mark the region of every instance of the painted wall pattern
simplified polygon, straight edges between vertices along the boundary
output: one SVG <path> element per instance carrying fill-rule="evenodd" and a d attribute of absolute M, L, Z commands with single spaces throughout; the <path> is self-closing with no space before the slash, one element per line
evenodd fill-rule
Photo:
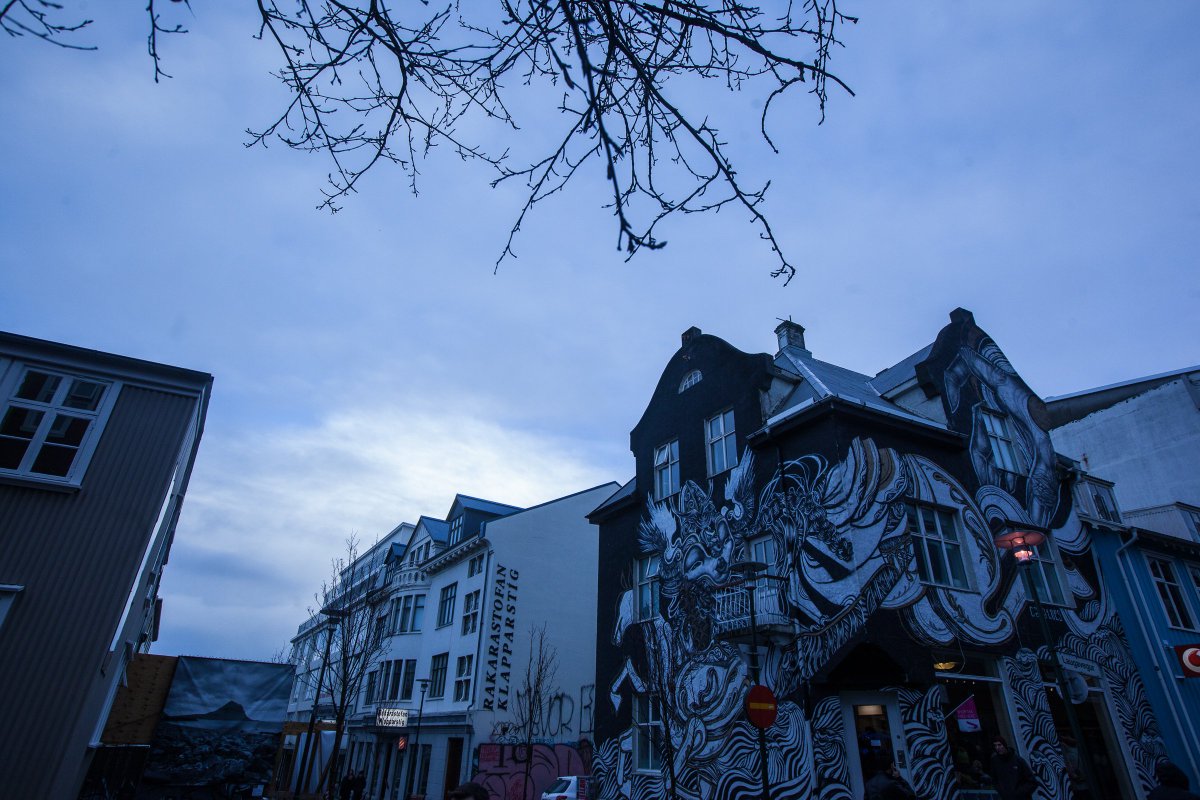
<path fill-rule="evenodd" d="M 587 775 L 592 770 L 592 755 L 589 748 L 578 748 L 567 745 L 535 745 L 485 744 L 480 746 L 479 772 L 471 779 L 488 790 L 491 797 L 507 800 L 521 800 L 539 797 L 561 775 Z"/>
<path fill-rule="evenodd" d="M 1029 523 L 1056 531 L 1073 607 L 1062 610 L 1066 631 L 1060 646 L 1103 667 L 1108 697 L 1122 694 L 1116 721 L 1133 750 L 1142 784 L 1163 746 L 1118 624 L 1095 580 L 1077 567 L 1087 556 L 1088 540 L 1071 513 L 1069 492 L 1055 472 L 1055 455 L 1038 412 L 1042 407 L 998 348 L 971 323 L 955 344 L 945 330 L 934 348 L 946 366 L 933 368 L 952 429 L 967 431 L 974 491 L 932 459 L 879 445 L 869 437 L 854 438 L 839 462 L 814 454 L 785 461 L 764 479 L 757 475 L 754 453 L 747 448 L 721 488 L 686 481 L 674 501 L 646 500 L 638 534 L 638 556 L 659 558 L 660 617 L 638 621 L 633 588 L 620 597 L 611 642 L 625 657 L 601 695 L 615 713 L 636 693 L 659 698 L 663 735 L 662 757 L 672 763 L 657 774 L 634 770 L 636 736 L 632 725 L 601 743 L 594 765 L 599 797 L 638 800 L 672 795 L 683 800 L 752 796 L 759 787 L 757 743 L 742 711 L 750 677 L 743 653 L 718 635 L 716 613 L 721 589 L 737 580 L 729 565 L 749 559 L 752 539 L 770 538 L 775 559 L 767 571 L 787 578 L 777 595 L 791 632 L 767 647 L 761 679 L 781 698 L 778 721 L 769 731 L 769 774 L 779 796 L 847 800 L 852 794 L 845 732 L 837 695 L 807 701 L 811 681 L 882 612 L 897 615 L 909 637 L 923 645 L 989 648 L 1008 653 L 1004 672 L 1016 712 L 1015 726 L 1037 774 L 1043 799 L 1069 797 L 1066 773 L 1034 654 L 1018 645 L 1017 620 L 1029 601 L 1024 584 L 1001 561 L 992 537 L 992 525 Z M 896 687 L 920 798 L 949 800 L 956 795 L 939 685 L 925 691 Z M 972 585 L 963 589 L 926 585 L 918 577 L 905 503 L 912 500 L 956 509 L 962 526 L 960 546 Z M 1025 472 L 1019 475 L 996 469 L 981 417 L 990 410 L 1008 414 Z"/>

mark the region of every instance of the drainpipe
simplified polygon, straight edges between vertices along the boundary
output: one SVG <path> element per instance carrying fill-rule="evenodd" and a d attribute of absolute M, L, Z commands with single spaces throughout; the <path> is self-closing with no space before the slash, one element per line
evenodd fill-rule
<path fill-rule="evenodd" d="M 1131 539 L 1116 550 L 1115 556 L 1126 592 L 1139 611 L 1134 616 L 1148 651 L 1152 658 L 1153 667 L 1164 689 L 1169 695 L 1173 695 L 1174 703 L 1169 696 L 1167 705 L 1175 728 L 1187 745 L 1189 730 L 1192 745 L 1197 742 L 1196 732 L 1190 723 L 1186 732 L 1178 713 L 1177 706 L 1183 706 L 1183 700 L 1180 695 L 1172 673 L 1165 673 L 1161 665 L 1161 647 L 1155 647 L 1146 628 L 1142 612 L 1150 614 L 1150 606 L 1146 601 L 1141 583 L 1136 581 L 1137 591 L 1135 596 L 1126 567 L 1129 555 L 1128 549 L 1139 541 L 1139 531 L 1133 527 Z M 1196 759 L 1196 747 L 1186 745 L 1185 750 L 1193 777 L 1200 775 Z"/>

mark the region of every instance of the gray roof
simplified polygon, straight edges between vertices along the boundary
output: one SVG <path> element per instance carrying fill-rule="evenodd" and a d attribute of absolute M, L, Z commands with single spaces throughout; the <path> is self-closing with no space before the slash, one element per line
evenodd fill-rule
<path fill-rule="evenodd" d="M 784 408 L 767 422 L 772 424 L 818 401 L 832 397 L 851 402 L 894 416 L 946 430 L 945 424 L 909 412 L 883 397 L 873 384 L 873 379 L 866 375 L 813 358 L 809 352 L 796 347 L 785 347 L 775 357 L 775 365 L 783 370 L 799 375 L 812 391 L 794 391 L 784 403 Z M 907 362 L 919 355 L 920 351 L 886 371 L 899 370 Z M 924 358 L 912 361 L 913 365 Z"/>
<path fill-rule="evenodd" d="M 932 342 L 896 364 L 881 371 L 870 381 L 870 385 L 880 394 L 884 395 L 907 381 L 916 377 L 915 372 L 916 365 L 927 359 L 932 350 L 933 344 Z"/>
<path fill-rule="evenodd" d="M 440 544 L 444 544 L 448 541 L 449 523 L 445 521 L 425 516 L 421 516 L 417 522 L 417 530 L 423 525 L 429 533 L 432 540 Z"/>
<path fill-rule="evenodd" d="M 500 515 L 506 515 L 523 509 L 519 507 L 461 494 L 456 494 L 451 510 L 452 511 L 455 504 L 461 504 L 464 508 Z"/>

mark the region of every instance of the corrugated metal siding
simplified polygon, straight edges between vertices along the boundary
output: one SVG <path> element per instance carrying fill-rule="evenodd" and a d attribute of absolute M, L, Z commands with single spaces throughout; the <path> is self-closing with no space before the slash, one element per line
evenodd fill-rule
<path fill-rule="evenodd" d="M 0 484 L 0 583 L 24 584 L 0 633 L 0 694 L 7 721 L 0 729 L 0 783 L 13 797 L 48 797 L 50 782 L 58 771 L 75 769 L 86 752 L 87 732 L 80 742 L 81 714 L 97 716 L 95 687 L 106 681 L 100 670 L 169 484 L 197 399 L 125 385 L 101 437 L 79 492 L 71 494 Z"/>

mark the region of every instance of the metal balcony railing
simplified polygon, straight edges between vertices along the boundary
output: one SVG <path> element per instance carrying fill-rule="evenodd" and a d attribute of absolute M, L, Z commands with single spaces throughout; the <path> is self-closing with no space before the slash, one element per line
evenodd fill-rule
<path fill-rule="evenodd" d="M 749 641 L 751 633 L 750 594 L 754 594 L 755 618 L 759 634 L 764 641 L 792 635 L 794 630 L 793 622 L 786 612 L 786 606 L 781 588 L 774 582 L 761 581 L 754 589 L 743 586 L 733 586 L 719 590 L 715 596 L 714 631 L 720 638 Z"/>

